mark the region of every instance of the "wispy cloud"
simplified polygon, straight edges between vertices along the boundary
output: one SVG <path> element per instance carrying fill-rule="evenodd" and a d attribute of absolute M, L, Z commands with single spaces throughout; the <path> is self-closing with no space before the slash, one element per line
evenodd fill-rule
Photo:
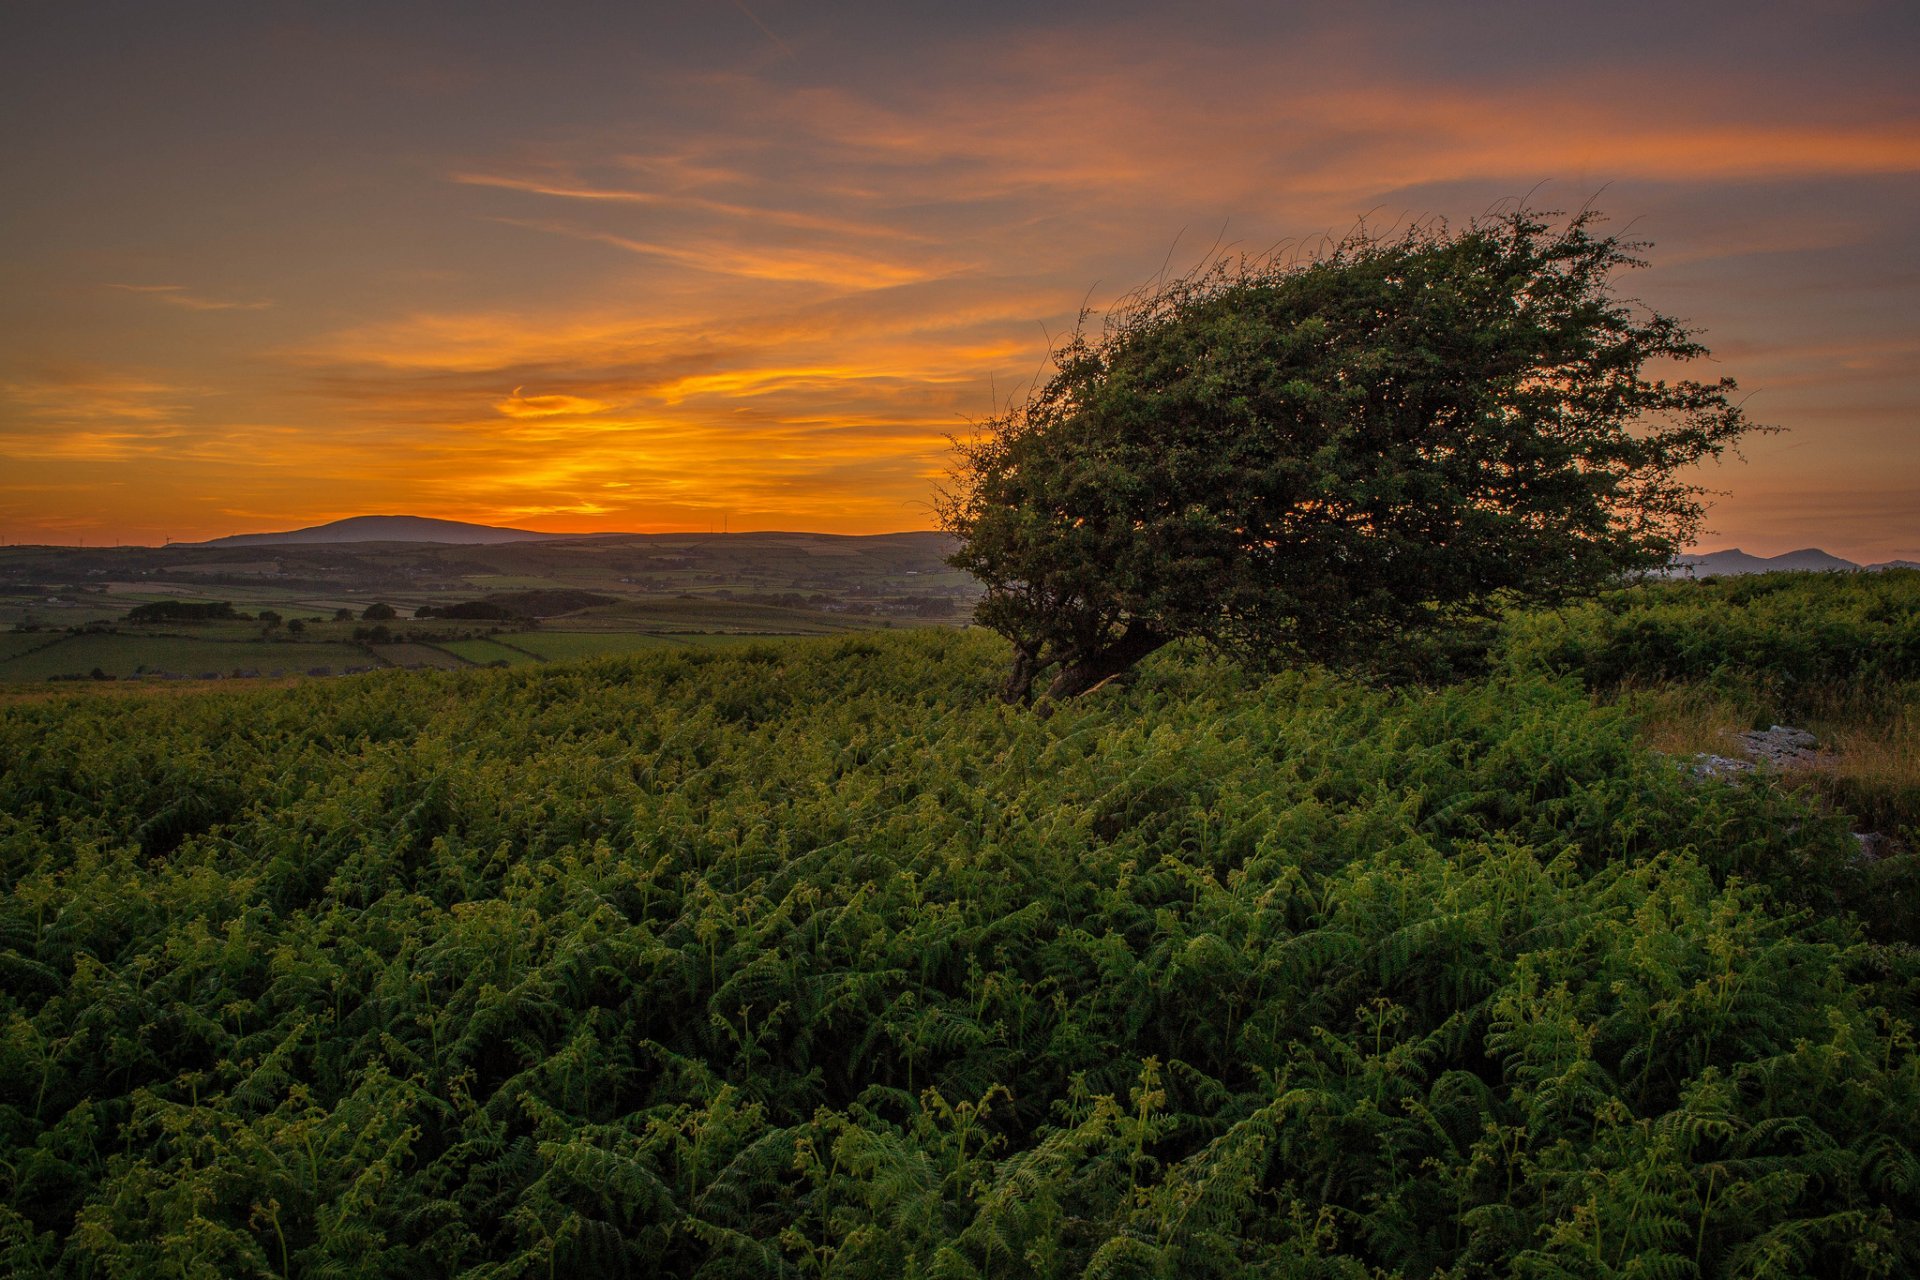
<path fill-rule="evenodd" d="M 269 301 L 240 301 L 208 297 L 194 292 L 181 285 L 142 285 L 111 283 L 106 288 L 145 296 L 172 306 L 195 311 L 261 310 L 273 306 Z"/>
<path fill-rule="evenodd" d="M 927 243 L 927 237 L 876 221 L 861 221 L 819 215 L 788 209 L 751 206 L 678 193 L 599 187 L 577 183 L 546 181 L 476 173 L 455 173 L 450 180 L 464 185 L 496 188 L 564 200 L 632 205 L 694 213 L 790 229 L 919 243 Z"/>
<path fill-rule="evenodd" d="M 774 246 L 751 241 L 706 237 L 651 241 L 604 231 L 585 230 L 559 223 L 497 217 L 501 224 L 536 230 L 602 244 L 700 272 L 757 280 L 818 284 L 847 289 L 877 289 L 932 279 L 959 268 L 930 259 L 925 255 L 886 258 L 874 253 Z"/>
<path fill-rule="evenodd" d="M 4 396 L 21 416 L 49 423 L 83 423 L 105 419 L 136 422 L 161 422 L 179 413 L 185 388 L 148 377 L 93 369 L 47 372 L 35 377 L 0 382 L 0 396 Z"/>
<path fill-rule="evenodd" d="M 540 394 L 529 396 L 522 394 L 523 389 L 517 387 L 511 395 L 495 404 L 495 409 L 506 417 L 518 419 L 533 419 L 563 416 L 583 416 L 595 414 L 614 407 L 612 402 L 561 393 Z"/>

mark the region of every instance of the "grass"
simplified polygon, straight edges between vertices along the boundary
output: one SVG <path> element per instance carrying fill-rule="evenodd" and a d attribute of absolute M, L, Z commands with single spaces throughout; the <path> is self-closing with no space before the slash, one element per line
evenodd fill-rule
<path fill-rule="evenodd" d="M 1675 757 L 1699 754 L 1741 755 L 1738 734 L 1782 722 L 1812 732 L 1823 750 L 1818 761 L 1784 770 L 1781 778 L 1789 785 L 1810 787 L 1832 807 L 1851 816 L 1857 828 L 1913 839 L 1920 830 L 1920 682 L 1851 684 L 1826 683 L 1783 694 L 1752 682 L 1719 680 L 1624 685 L 1602 698 L 1623 705 L 1636 720 L 1642 740 L 1652 749 Z"/>
<path fill-rule="evenodd" d="M 501 660 L 511 666 L 529 665 L 537 661 L 532 656 L 489 639 L 474 638 L 444 642 L 437 647 L 479 665 L 487 665 Z"/>
<path fill-rule="evenodd" d="M 1698 754 L 1736 755 L 1739 751 L 1738 734 L 1756 726 L 1754 711 L 1734 698 L 1703 683 L 1642 685 L 1629 683 L 1603 699 L 1624 705 L 1636 718 L 1642 740 L 1652 749 L 1668 755 L 1687 756 Z"/>
<path fill-rule="evenodd" d="M 126 678 L 139 669 L 193 676 L 209 673 L 228 674 L 235 670 L 302 672 L 317 666 L 341 667 L 366 662 L 364 655 L 343 646 L 297 642 L 285 643 L 141 635 L 87 634 L 72 636 L 49 648 L 0 660 L 0 681 L 33 681 L 61 675 L 85 675 L 97 668 L 107 675 Z"/>
<path fill-rule="evenodd" d="M 507 638 L 510 643 L 549 661 L 629 654 L 678 647 L 673 639 L 641 632 L 600 632 L 538 631 L 515 634 Z"/>
<path fill-rule="evenodd" d="M 377 646 L 380 657 L 398 666 L 448 669 L 503 661 L 510 665 L 632 654 L 663 649 L 722 646 L 737 641 L 866 629 L 868 622 L 769 607 L 718 602 L 672 600 L 647 613 L 623 605 L 567 619 L 557 627 L 507 634 L 496 640 L 477 635 L 448 640 L 415 639 L 485 626 L 440 620 L 387 622 L 395 643 Z M 352 633 L 369 625 L 357 620 L 308 624 L 300 638 L 262 639 L 260 623 L 239 621 L 170 626 L 164 630 L 74 634 L 52 631 L 24 633 L 0 632 L 0 682 L 39 682 L 55 676 L 86 675 L 95 669 L 122 678 L 143 670 L 191 676 L 247 670 L 301 675 L 318 666 L 335 672 L 373 662 Z"/>
<path fill-rule="evenodd" d="M 590 609 L 568 617 L 562 625 L 569 630 L 739 631 L 766 634 L 828 634 L 871 627 L 874 623 L 865 617 L 697 596 L 683 597 L 653 597 Z"/>
<path fill-rule="evenodd" d="M 441 646 L 419 643 L 401 643 L 371 646 L 381 659 L 400 667 L 421 667 L 437 669 L 456 669 L 467 665 L 461 657 Z"/>
<path fill-rule="evenodd" d="M 0 632 L 0 664 L 19 655 L 65 639 L 58 633 L 32 632 Z"/>
<path fill-rule="evenodd" d="M 479 592 L 524 589 L 564 588 L 575 584 L 557 577 L 517 574 L 472 574 L 465 577 L 464 581 Z"/>

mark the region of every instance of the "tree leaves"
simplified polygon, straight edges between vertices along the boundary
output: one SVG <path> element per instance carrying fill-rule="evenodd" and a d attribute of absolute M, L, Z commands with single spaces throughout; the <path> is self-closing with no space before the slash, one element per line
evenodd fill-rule
<path fill-rule="evenodd" d="M 1359 231 L 1307 260 L 1218 262 L 1120 304 L 1097 337 L 1079 331 L 1055 356 L 1054 378 L 965 443 L 938 514 L 961 544 L 952 562 L 978 576 L 987 590 L 976 617 L 1016 646 L 1005 697 L 1024 702 L 1041 672 L 1057 666 L 1048 697 L 1078 696 L 1178 637 L 1197 636 L 1264 667 L 1302 659 L 1372 671 L 1444 670 L 1502 603 L 1552 601 L 1593 592 L 1627 573 L 1662 568 L 1699 527 L 1703 489 L 1686 470 L 1752 431 L 1733 399 L 1734 383 L 1668 382 L 1645 371 L 1707 354 L 1684 325 L 1615 296 L 1615 277 L 1644 246 L 1597 233 L 1600 215 L 1587 210 L 1561 223 L 1522 207 L 1454 230 L 1435 222 L 1390 238 Z"/>

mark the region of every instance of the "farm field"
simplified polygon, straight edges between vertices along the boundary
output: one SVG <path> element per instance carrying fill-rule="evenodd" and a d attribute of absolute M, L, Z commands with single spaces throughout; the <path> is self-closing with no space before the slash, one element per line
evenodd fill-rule
<path fill-rule="evenodd" d="M 506 638 L 515 646 L 546 661 L 629 654 L 679 647 L 675 638 L 639 632 L 559 631 L 546 630 L 516 634 Z"/>
<path fill-rule="evenodd" d="M 82 634 L 62 637 L 50 646 L 0 660 L 0 681 L 42 681 L 54 676 L 85 675 L 97 668 L 110 677 L 126 678 L 143 671 L 193 676 L 209 673 L 224 676 L 236 670 L 298 674 L 316 666 L 372 665 L 372 660 L 362 651 L 344 645 L 139 634 Z M 37 637 L 43 645 L 51 637 L 40 633 Z"/>
<path fill-rule="evenodd" d="M 711 609 L 699 612 L 677 611 L 652 621 L 662 630 L 639 629 L 646 619 L 585 618 L 584 629 L 572 629 L 572 617 L 551 627 L 447 638 L 440 623 L 386 623 L 392 642 L 368 645 L 352 638 L 358 624 L 317 624 L 302 641 L 262 640 L 256 623 L 176 624 L 170 632 L 0 633 L 0 684 L 86 677 L 95 669 L 120 680 L 140 674 L 215 675 L 228 679 L 236 671 L 301 675 L 323 666 L 330 675 L 383 663 L 403 667 L 454 668 L 503 660 L 513 665 L 695 646 L 709 647 L 747 639 L 825 633 L 805 619 L 787 624 L 794 630 L 781 630 L 778 617 L 748 618 Z M 771 629 L 730 632 L 693 630 L 691 620 Z"/>
<path fill-rule="evenodd" d="M 468 665 L 462 658 L 438 645 L 422 643 L 370 644 L 368 649 L 383 662 L 394 666 L 408 668 L 457 669 Z"/>
<path fill-rule="evenodd" d="M 502 661 L 509 666 L 520 666 L 534 663 L 539 660 L 525 652 L 483 637 L 442 642 L 437 646 L 475 665 L 485 666 Z"/>
<path fill-rule="evenodd" d="M 943 562 L 953 544 L 943 534 L 915 533 L 861 537 L 767 533 L 723 535 L 609 535 L 487 546 L 375 543 L 230 548 L 186 545 L 112 548 L 0 547 L 0 628 L 21 626 L 63 629 L 119 619 L 132 605 L 168 599 L 226 600 L 246 614 L 269 608 L 289 617 L 330 617 L 342 607 L 356 614 L 377 600 L 410 611 L 499 592 L 551 589 L 589 590 L 671 616 L 706 603 L 721 611 L 716 620 L 685 622 L 690 629 L 727 630 L 730 610 L 758 608 L 787 618 L 779 627 L 748 623 L 748 629 L 803 633 L 837 631 L 887 618 L 955 622 L 964 617 L 977 591 L 968 577 Z"/>
<path fill-rule="evenodd" d="M 867 616 L 826 613 L 809 609 L 776 606 L 702 596 L 683 596 L 626 600 L 610 605 L 587 608 L 567 616 L 559 626 L 569 630 L 648 630 L 659 632 L 794 634 L 830 634 L 882 625 Z"/>
<path fill-rule="evenodd" d="M 0 632 L 0 663 L 66 638 L 62 634 L 6 632 Z"/>
<path fill-rule="evenodd" d="M 1182 646 L 1115 686 L 1038 718 L 994 699 L 998 643 L 945 629 L 820 639 L 736 640 L 513 670 L 381 671 L 353 681 L 0 698 L 0 1256 L 12 1274 L 1905 1274 L 1920 1266 L 1919 817 L 1895 770 L 1854 794 L 1891 842 L 1864 857 L 1846 790 L 1789 773 L 1700 781 L 1646 744 L 1697 704 L 1741 707 L 1739 727 L 1813 709 L 1912 749 L 1920 575 L 1628 591 L 1512 624 L 1484 674 L 1441 689 L 1369 690 L 1310 670 L 1258 678 Z"/>
<path fill-rule="evenodd" d="M 949 544 L 939 535 L 914 534 L 861 538 L 778 535 L 608 537 L 489 547 L 382 544 L 232 550 L 204 547 L 130 548 L 0 548 L 0 621 L 22 629 L 0 634 L 0 685 L 102 675 L 304 672 L 324 667 L 331 675 L 384 662 L 410 667 L 523 662 L 639 652 L 669 644 L 723 644 L 728 636 L 822 635 L 965 620 L 972 595 L 942 560 Z M 130 624 L 131 608 L 165 601 L 227 602 L 238 617 Z M 413 618 L 414 609 L 436 611 L 474 600 L 506 602 L 483 618 Z M 400 614 L 375 636 L 361 615 L 374 603 L 388 604 Z"/>

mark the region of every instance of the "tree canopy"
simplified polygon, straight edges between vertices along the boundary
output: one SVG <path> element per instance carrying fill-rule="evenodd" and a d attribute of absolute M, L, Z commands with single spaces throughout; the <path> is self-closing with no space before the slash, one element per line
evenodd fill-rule
<path fill-rule="evenodd" d="M 1084 692 L 1178 637 L 1197 636 L 1261 664 L 1307 659 L 1345 668 L 1377 667 L 1407 640 L 1452 631 L 1513 602 L 1552 602 L 1667 563 L 1699 530 L 1705 491 L 1686 471 L 1754 429 L 1733 401 L 1734 382 L 1669 379 L 1670 366 L 1709 354 L 1686 324 L 1616 295 L 1616 280 L 1646 246 L 1602 233 L 1593 211 L 1565 219 L 1520 208 L 1454 228 L 1434 222 L 1389 238 L 1362 231 L 1306 259 L 1225 261 L 1138 293 L 1111 312 L 1097 337 L 1082 328 L 1055 353 L 1052 378 L 964 441 L 939 515 L 961 543 L 952 561 L 986 584 L 977 618 L 1015 644 L 1007 697 L 1023 701 L 1049 669 L 1053 698 Z"/>

